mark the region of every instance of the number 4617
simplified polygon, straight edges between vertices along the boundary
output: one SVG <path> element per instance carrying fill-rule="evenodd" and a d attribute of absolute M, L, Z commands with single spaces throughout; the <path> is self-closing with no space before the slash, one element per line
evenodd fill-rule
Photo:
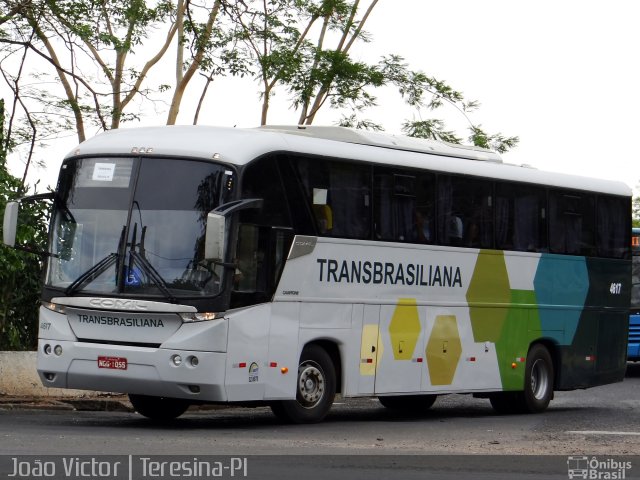
<path fill-rule="evenodd" d="M 622 287 L 622 283 L 611 283 L 610 288 L 610 293 L 614 295 L 618 295 L 621 293 Z"/>

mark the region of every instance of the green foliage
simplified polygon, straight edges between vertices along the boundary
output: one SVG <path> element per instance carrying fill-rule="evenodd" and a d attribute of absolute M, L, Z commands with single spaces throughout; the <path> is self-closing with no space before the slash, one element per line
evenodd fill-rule
<path fill-rule="evenodd" d="M 635 197 L 633 198 L 632 209 L 632 221 L 633 227 L 640 228 L 640 195 L 639 197 Z"/>
<path fill-rule="evenodd" d="M 18 350 L 34 348 L 37 342 L 37 323 L 43 261 L 36 255 L 1 246 L 0 251 L 0 350 Z M 31 204 L 21 208 L 20 216 L 21 220 L 17 234 L 17 243 L 36 245 L 43 250 L 46 245 L 46 213 L 43 205 Z M 20 190 L 20 180 L 10 175 L 4 166 L 0 166 L 0 212 L 4 211 L 7 200 L 17 198 Z"/>
<path fill-rule="evenodd" d="M 288 92 L 292 106 L 299 113 L 298 124 L 312 124 L 319 109 L 326 107 L 352 112 L 341 115 L 338 125 L 380 131 L 383 127 L 367 119 L 361 119 L 360 115 L 367 109 L 379 105 L 374 92 L 381 87 L 395 87 L 408 107 L 432 111 L 444 107 L 454 107 L 468 121 L 470 133 L 468 140 L 475 145 L 504 152 L 516 146 L 519 138 L 487 133 L 469 119 L 468 114 L 479 107 L 479 102 L 465 98 L 464 94 L 443 81 L 419 71 L 412 70 L 400 55 L 384 55 L 379 62 L 371 64 L 354 59 L 349 49 L 355 41 L 368 41 L 368 35 L 362 28 L 377 1 L 363 2 L 359 0 L 275 0 L 267 4 L 259 0 L 246 0 L 227 7 L 227 13 L 237 26 L 234 45 L 242 45 L 235 52 L 236 58 L 243 58 L 248 72 L 262 83 L 261 97 L 263 101 L 262 124 L 266 124 L 269 101 L 276 86 Z M 401 129 L 410 136 L 433 139 L 459 144 L 465 141 L 458 133 L 448 129 L 442 119 L 429 119 L 417 121 L 406 121 Z M 366 3 L 366 12 L 362 13 Z"/>
<path fill-rule="evenodd" d="M 432 139 L 457 144 L 461 143 L 462 139 L 457 136 L 455 132 L 445 129 L 445 125 L 443 121 L 436 119 L 429 119 L 431 120 L 409 121 L 404 122 L 402 126 L 402 131 L 408 136 L 412 137 Z"/>
<path fill-rule="evenodd" d="M 480 126 L 472 126 L 470 127 L 471 133 L 469 140 L 473 145 L 480 147 L 494 150 L 499 153 L 503 153 L 514 147 L 519 141 L 519 137 L 506 137 L 499 133 L 490 135 L 483 131 Z"/>
<path fill-rule="evenodd" d="M 353 115 L 347 116 L 343 115 L 339 121 L 338 126 L 379 132 L 384 130 L 382 126 L 368 119 L 358 119 L 356 115 L 352 114 Z"/>
<path fill-rule="evenodd" d="M 470 134 L 467 140 L 473 145 L 503 153 L 515 147 L 519 141 L 519 137 L 506 137 L 500 133 L 488 134 L 478 125 L 473 124 L 467 114 L 480 107 L 476 100 L 467 100 L 462 92 L 455 90 L 445 82 L 429 76 L 419 71 L 412 71 L 401 56 L 391 55 L 382 59 L 380 67 L 388 83 L 394 84 L 408 105 L 417 109 L 425 108 L 432 111 L 448 105 L 458 110 L 468 121 Z M 445 122 L 439 119 L 426 119 L 428 120 L 407 121 L 403 123 L 402 130 L 407 136 L 437 140 L 456 144 L 460 144 L 464 141 L 453 130 L 447 130 Z"/>
<path fill-rule="evenodd" d="M 519 138 L 487 133 L 467 116 L 478 107 L 478 102 L 466 99 L 463 93 L 442 80 L 410 68 L 400 55 L 383 55 L 378 62 L 364 62 L 354 57 L 352 46 L 357 42 L 369 42 L 370 36 L 363 28 L 379 0 L 246 0 L 240 2 L 195 0 L 170 1 L 120 0 L 97 2 L 81 0 L 43 0 L 38 3 L 7 0 L 7 16 L 1 16 L 0 48 L 15 58 L 37 51 L 57 69 L 28 74 L 39 81 L 29 82 L 13 74 L 8 80 L 29 106 L 29 123 L 12 131 L 13 143 L 25 145 L 36 131 L 39 142 L 46 135 L 75 127 L 80 141 L 84 140 L 88 126 L 95 125 L 101 129 L 118 128 L 122 122 L 140 120 L 139 109 L 132 107 L 142 102 L 164 102 L 172 94 L 167 122 L 175 124 L 186 87 L 196 68 L 206 80 L 194 119 L 196 124 L 209 84 L 220 75 L 251 76 L 258 82 L 262 104 L 261 123 L 266 125 L 271 100 L 278 90 L 287 92 L 299 124 L 312 124 L 321 109 L 331 108 L 341 110 L 340 125 L 350 125 L 356 128 L 380 129 L 369 120 L 359 118 L 365 110 L 378 105 L 376 90 L 382 87 L 394 87 L 407 105 L 415 110 L 420 121 L 406 121 L 402 129 L 409 135 L 458 143 L 467 142 L 465 136 L 450 129 L 438 118 L 424 119 L 422 112 L 454 107 L 470 124 L 468 139 L 473 144 L 503 152 L 517 145 Z M 176 81 L 149 87 L 145 80 L 151 67 L 167 54 L 170 45 L 177 46 Z M 166 40 L 150 47 L 156 54 L 146 63 L 140 61 L 150 41 L 166 30 Z M 63 85 L 65 93 L 61 99 L 50 86 L 54 82 Z"/>
<path fill-rule="evenodd" d="M 0 245 L 0 350 L 21 350 L 35 348 L 37 341 L 37 323 L 43 262 L 38 256 Z M 47 213 L 43 203 L 23 205 L 20 215 L 21 221 L 18 228 L 16 241 L 20 244 L 28 244 L 44 250 L 46 246 Z M 13 176 L 6 170 L 6 151 L 0 147 L 0 213 L 4 212 L 6 202 L 21 196 L 23 191 L 20 179 Z M 2 104 L 0 100 L 0 132 L 5 133 L 2 127 L 3 115 Z M 4 136 L 0 135 L 0 141 Z"/>

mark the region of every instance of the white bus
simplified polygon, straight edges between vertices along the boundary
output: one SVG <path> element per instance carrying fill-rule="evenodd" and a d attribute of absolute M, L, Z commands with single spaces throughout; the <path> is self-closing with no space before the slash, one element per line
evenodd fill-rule
<path fill-rule="evenodd" d="M 546 408 L 554 392 L 621 381 L 624 377 L 630 284 L 629 244 L 631 192 L 627 185 L 505 164 L 495 152 L 436 142 L 332 127 L 273 127 L 248 129 L 181 126 L 113 130 L 82 143 L 64 159 L 53 198 L 48 259 L 39 318 L 38 371 L 44 386 L 127 393 L 138 413 L 155 420 L 179 417 L 191 403 L 268 404 L 279 418 L 298 423 L 320 421 L 326 416 L 337 393 L 345 397 L 375 396 L 387 408 L 417 411 L 429 408 L 439 394 L 468 393 L 487 398 L 499 412 L 539 412 Z M 5 209 L 5 243 L 13 245 L 20 201 Z"/>

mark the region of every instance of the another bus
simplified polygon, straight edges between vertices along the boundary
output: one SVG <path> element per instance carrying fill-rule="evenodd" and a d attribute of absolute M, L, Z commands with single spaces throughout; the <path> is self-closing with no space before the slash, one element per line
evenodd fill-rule
<path fill-rule="evenodd" d="M 386 408 L 417 412 L 430 408 L 439 394 L 468 393 L 487 398 L 498 412 L 540 412 L 548 406 L 555 390 L 579 389 L 621 381 L 625 372 L 631 268 L 629 241 L 632 191 L 622 183 L 551 173 L 503 163 L 497 154 L 481 149 L 335 127 L 271 127 L 252 129 L 177 126 L 113 130 L 82 143 L 64 159 L 52 204 L 49 254 L 40 310 L 37 369 L 44 386 L 127 393 L 137 412 L 154 420 L 178 417 L 193 403 L 268 404 L 279 418 L 297 423 L 322 421 L 336 397 L 377 397 Z M 5 243 L 13 245 L 20 201 L 7 205 L 4 227 Z"/>
<path fill-rule="evenodd" d="M 631 240 L 632 260 L 632 284 L 629 323 L 628 360 L 633 361 L 640 361 L 640 228 L 633 228 Z"/>

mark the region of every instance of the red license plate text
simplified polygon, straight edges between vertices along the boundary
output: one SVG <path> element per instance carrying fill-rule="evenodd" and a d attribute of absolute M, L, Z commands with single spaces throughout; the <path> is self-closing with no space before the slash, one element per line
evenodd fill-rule
<path fill-rule="evenodd" d="M 128 364 L 127 359 L 123 357 L 115 357 L 99 356 L 97 360 L 98 364 L 98 368 L 102 368 L 123 370 L 127 370 Z"/>

